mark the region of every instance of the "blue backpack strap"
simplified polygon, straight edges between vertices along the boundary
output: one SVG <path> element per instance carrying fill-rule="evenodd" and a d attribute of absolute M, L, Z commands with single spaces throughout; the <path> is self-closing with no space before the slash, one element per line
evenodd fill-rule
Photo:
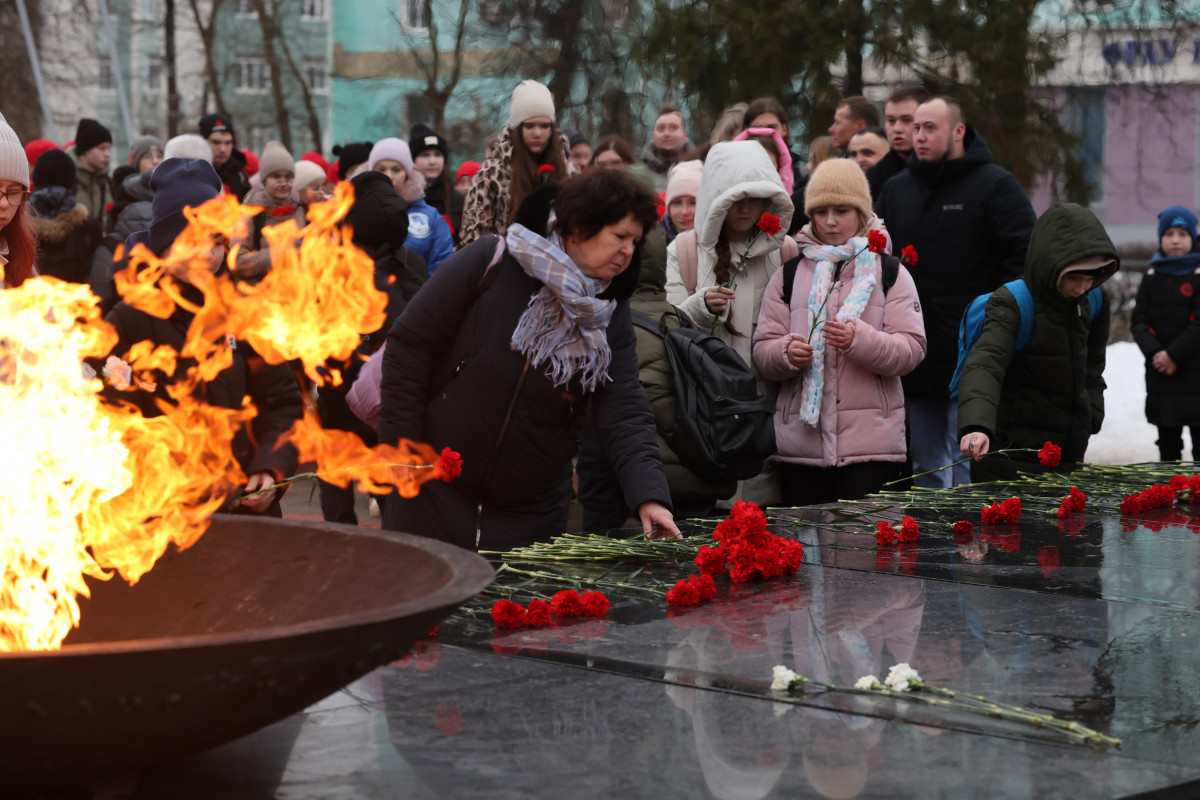
<path fill-rule="evenodd" d="M 1020 325 L 1016 340 L 1016 350 L 1020 351 L 1027 345 L 1032 336 L 1035 312 L 1032 295 L 1023 279 L 1017 279 L 1004 284 L 1004 285 L 1016 300 L 1020 316 Z"/>
<path fill-rule="evenodd" d="M 1094 320 L 1102 309 L 1103 297 L 1100 287 L 1096 287 L 1088 292 L 1087 297 L 1090 314 L 1090 319 Z"/>

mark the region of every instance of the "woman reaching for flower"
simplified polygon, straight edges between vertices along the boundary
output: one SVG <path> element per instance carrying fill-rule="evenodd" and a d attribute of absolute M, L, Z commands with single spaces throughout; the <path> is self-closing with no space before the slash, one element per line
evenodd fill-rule
<path fill-rule="evenodd" d="M 765 379 L 792 382 L 778 393 L 775 422 L 783 501 L 787 505 L 805 505 L 866 496 L 897 475 L 906 455 L 904 398 L 899 377 L 913 370 L 925 357 L 925 335 L 914 282 L 902 265 L 889 288 L 882 278 L 882 260 L 870 239 L 887 242 L 873 213 L 867 180 L 858 166 L 846 159 L 834 159 L 820 164 L 807 185 L 805 207 L 811 220 L 797 236 L 803 255 L 797 267 L 788 302 L 783 298 L 785 271 L 777 272 L 766 289 L 753 344 L 755 363 Z"/>

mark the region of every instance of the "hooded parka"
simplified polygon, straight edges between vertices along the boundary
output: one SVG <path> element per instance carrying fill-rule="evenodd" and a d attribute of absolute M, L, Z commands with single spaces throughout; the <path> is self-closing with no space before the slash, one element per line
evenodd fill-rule
<path fill-rule="evenodd" d="M 682 234 L 667 248 L 667 300 L 681 309 L 698 328 L 709 331 L 728 344 L 753 368 L 751 345 L 764 291 L 772 275 L 782 266 L 781 247 L 793 214 L 792 202 L 764 148 L 756 141 L 718 143 L 709 152 L 698 192 L 695 231 L 697 254 L 696 291 L 689 296 L 681 278 L 677 250 L 688 233 Z M 732 263 L 735 270 L 736 295 L 725 312 L 714 316 L 705 305 L 704 290 L 718 284 L 714 272 L 717 259 L 715 249 L 728 211 L 734 203 L 745 198 L 767 199 L 766 213 L 779 217 L 781 228 L 775 235 L 760 234 L 753 242 L 743 267 L 738 268 L 744 247 L 732 247 Z M 728 319 L 740 335 L 734 335 L 725 324 Z"/>
<path fill-rule="evenodd" d="M 985 321 L 979 339 L 967 357 L 959 387 L 959 438 L 976 431 L 989 436 L 989 455 L 972 465 L 973 481 L 1012 477 L 1017 470 L 1044 471 L 1035 454 L 1048 440 L 1061 448 L 1061 468 L 1066 469 L 1083 459 L 1089 437 L 1099 431 L 1104 417 L 1104 367 L 1111 309 L 1107 297 L 1093 320 L 1086 297 L 1066 298 L 1057 287 L 1063 273 L 1108 265 L 1097 285 L 1109 279 L 1120 266 L 1117 253 L 1103 226 L 1092 212 L 1073 203 L 1051 206 L 1036 223 L 1028 249 L 1023 276 L 1033 298 L 1035 312 L 1031 338 L 1023 350 L 1016 352 L 1016 339 L 1021 320 L 1016 300 L 1006 288 L 997 289 L 987 301 Z M 1033 452 L 990 455 L 1004 448 L 1024 448 Z"/>

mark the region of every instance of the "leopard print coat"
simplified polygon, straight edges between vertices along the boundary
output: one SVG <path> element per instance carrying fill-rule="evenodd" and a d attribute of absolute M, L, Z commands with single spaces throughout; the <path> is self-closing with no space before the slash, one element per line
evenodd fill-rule
<path fill-rule="evenodd" d="M 505 235 L 508 227 L 507 216 L 511 196 L 512 164 L 513 147 L 510 128 L 506 128 L 501 134 L 496 146 L 496 155 L 485 162 L 475 177 L 466 199 L 462 217 L 461 245 L 465 246 L 481 236 L 489 234 Z M 569 140 L 560 130 L 559 136 L 564 162 L 569 164 Z"/>

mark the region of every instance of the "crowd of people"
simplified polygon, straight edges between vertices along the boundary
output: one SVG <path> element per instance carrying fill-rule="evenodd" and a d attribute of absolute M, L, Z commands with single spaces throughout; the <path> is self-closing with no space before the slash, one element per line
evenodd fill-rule
<path fill-rule="evenodd" d="M 1062 446 L 1062 469 L 1078 462 L 1103 420 L 1103 371 L 1110 308 L 1087 298 L 1120 267 L 1116 251 L 1099 220 L 1086 208 L 1063 203 L 1037 217 L 1017 178 L 998 164 L 956 100 L 909 85 L 895 89 L 882 108 L 863 96 L 842 99 L 825 135 L 796 150 L 785 107 L 770 96 L 732 107 L 697 147 L 678 108 L 663 107 L 641 152 L 617 135 L 599 139 L 561 127 L 547 86 L 527 79 L 513 91 L 507 125 L 489 141 L 487 159 L 452 165 L 450 142 L 422 123 L 408 136 L 342 144 L 331 163 L 314 151 L 296 158 L 276 141 L 257 154 L 238 149 L 234 121 L 217 113 L 201 118 L 197 134 L 134 140 L 126 162 L 110 174 L 112 135 L 96 120 L 84 119 L 66 149 L 41 139 L 22 145 L 7 124 L 0 126 L 0 260 L 8 287 L 39 274 L 90 285 L 129 347 L 130 315 L 113 290 L 118 245 L 142 240 L 159 254 L 168 252 L 184 208 L 222 191 L 258 208 L 233 264 L 215 251 L 211 268 L 254 283 L 273 267 L 263 228 L 304 214 L 346 180 L 355 188 L 352 240 L 375 260 L 377 287 L 388 295 L 387 323 L 368 337 L 340 387 L 320 387 L 323 424 L 356 433 L 369 444 L 407 438 L 455 448 L 466 456 L 460 480 L 426 487 L 418 498 L 381 497 L 385 527 L 429 533 L 466 546 L 507 546 L 560 533 L 573 495 L 584 505 L 586 528 L 619 528 L 631 514 L 649 535 L 677 536 L 674 517 L 710 514 L 741 499 L 790 507 L 861 497 L 899 480 L 933 488 L 1045 469 L 1035 454 L 1046 440 Z M 671 446 L 678 409 L 663 339 L 631 325 L 630 309 L 714 336 L 754 372 L 760 394 L 774 399 L 776 450 L 752 478 L 700 475 Z M 1148 417 L 1159 426 L 1162 457 L 1178 460 L 1200 372 L 1195 290 L 1197 217 L 1185 207 L 1171 207 L 1159 218 L 1160 249 L 1138 295 L 1133 331 L 1147 358 Z M 301 410 L 277 397 L 280 377 L 241 342 L 239 387 L 261 386 L 271 425 Z M 970 302 L 990 292 L 979 342 L 961 354 L 959 325 Z M 255 489 L 271 488 L 292 466 L 283 447 L 272 464 L 244 455 Z M 329 520 L 356 523 L 352 492 L 322 483 L 322 509 Z M 374 413 L 360 418 L 358 397 L 374 398 Z M 279 507 L 258 493 L 251 511 Z M 956 397 L 949 385 L 964 358 Z"/>

